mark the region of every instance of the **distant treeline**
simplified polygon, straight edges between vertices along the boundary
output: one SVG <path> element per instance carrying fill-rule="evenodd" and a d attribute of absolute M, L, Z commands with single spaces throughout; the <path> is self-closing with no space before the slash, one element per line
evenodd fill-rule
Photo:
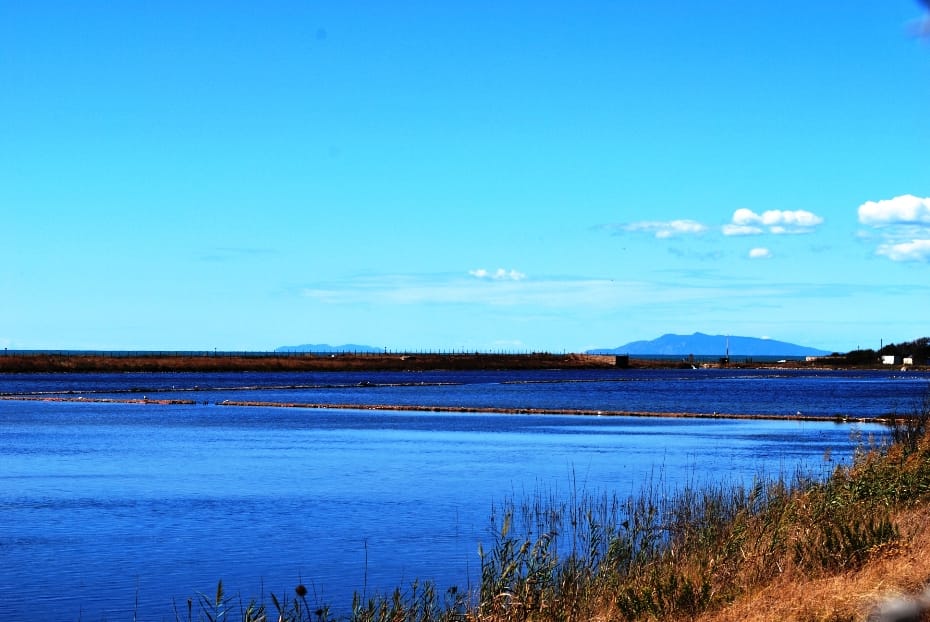
<path fill-rule="evenodd" d="M 884 345 L 879 350 L 869 349 L 859 349 L 843 354 L 836 353 L 832 356 L 844 359 L 849 365 L 873 365 L 884 356 L 895 356 L 898 360 L 908 357 L 912 358 L 917 365 L 930 365 L 930 337 L 923 337 L 916 340 Z"/>

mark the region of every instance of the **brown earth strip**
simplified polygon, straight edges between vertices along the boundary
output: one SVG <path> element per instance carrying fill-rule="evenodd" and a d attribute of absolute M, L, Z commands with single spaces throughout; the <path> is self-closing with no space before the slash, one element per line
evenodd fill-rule
<path fill-rule="evenodd" d="M 530 354 L 356 354 L 342 353 L 329 355 L 305 354 L 230 355 L 222 353 L 215 355 L 193 354 L 66 354 L 26 353 L 0 354 L 0 373 L 83 373 L 106 372 L 207 372 L 230 371 L 378 371 L 479 370 L 602 369 L 616 367 L 616 357 L 595 355 L 534 353 Z"/>
<path fill-rule="evenodd" d="M 683 357 L 677 360 L 570 353 L 561 354 L 541 353 L 507 354 L 481 353 L 328 353 L 133 353 L 4 352 L 0 353 L 0 373 L 197 372 L 266 371 L 322 372 L 327 371 L 460 371 L 590 369 L 628 368 L 647 369 L 692 368 L 694 364 Z M 830 357 L 808 361 L 789 360 L 782 363 L 753 362 L 751 357 L 740 358 L 734 357 L 725 365 L 732 368 L 808 369 L 831 370 L 854 369 L 888 369 L 878 361 L 852 363 L 843 357 Z M 703 367 L 717 367 L 723 364 L 716 359 L 712 362 L 694 361 Z M 927 366 L 911 366 L 914 370 L 927 369 Z"/>

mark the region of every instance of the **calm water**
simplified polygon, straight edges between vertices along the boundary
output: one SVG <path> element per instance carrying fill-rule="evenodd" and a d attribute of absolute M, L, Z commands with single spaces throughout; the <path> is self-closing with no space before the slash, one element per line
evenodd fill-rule
<path fill-rule="evenodd" d="M 0 376 L 0 393 L 75 392 L 91 396 L 182 397 L 199 403 L 179 406 L 62 402 L 0 401 L 0 600 L 8 619 L 130 620 L 137 600 L 140 620 L 174 620 L 173 601 L 183 613 L 187 597 L 214 592 L 217 580 L 244 597 L 288 593 L 302 580 L 318 599 L 344 611 L 354 589 L 382 593 L 419 577 L 464 587 L 478 569 L 477 543 L 489 543 L 488 519 L 495 504 L 540 493 L 566 495 L 578 489 L 631 494 L 650 481 L 669 488 L 700 481 L 746 481 L 761 473 L 793 472 L 798 465 L 820 472 L 849 454 L 861 435 L 881 434 L 880 426 L 770 420 L 713 420 L 429 413 L 229 407 L 216 404 L 227 399 L 368 404 L 375 403 L 789 414 L 884 414 L 912 409 L 927 388 L 927 375 L 730 372 L 555 372 L 447 374 L 153 374 Z"/>
<path fill-rule="evenodd" d="M 767 415 L 852 416 L 878 416 L 909 411 L 927 391 L 930 374 L 892 370 L 841 372 L 706 369 L 702 370 L 600 370 L 497 372 L 421 372 L 146 374 L 92 374 L 76 376 L 64 374 L 0 375 L 0 393 L 69 393 L 98 397 L 126 397 L 177 398 L 212 403 L 241 400 L 349 404 L 394 404 L 509 408 L 590 409 L 657 412 L 687 412 Z"/>

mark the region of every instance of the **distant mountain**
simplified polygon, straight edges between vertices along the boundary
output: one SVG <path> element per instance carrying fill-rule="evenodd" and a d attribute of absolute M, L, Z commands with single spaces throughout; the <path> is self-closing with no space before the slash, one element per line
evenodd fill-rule
<path fill-rule="evenodd" d="M 692 335 L 667 334 L 650 341 L 636 341 L 614 348 L 588 350 L 587 354 L 619 354 L 642 355 L 685 356 L 692 354 L 702 356 L 722 356 L 726 354 L 728 341 L 730 356 L 821 356 L 831 354 L 826 351 L 775 340 L 749 337 L 717 335 L 709 335 L 697 332 Z"/>
<path fill-rule="evenodd" d="M 329 353 L 337 353 L 341 352 L 354 353 L 376 353 L 383 352 L 383 349 L 365 345 L 349 344 L 334 346 L 327 344 L 303 344 L 295 346 L 284 346 L 276 348 L 275 352 L 285 353 L 290 352 Z"/>

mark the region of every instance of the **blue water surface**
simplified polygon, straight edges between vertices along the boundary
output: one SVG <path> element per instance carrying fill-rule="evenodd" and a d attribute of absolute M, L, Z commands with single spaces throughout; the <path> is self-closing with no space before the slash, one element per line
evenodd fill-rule
<path fill-rule="evenodd" d="M 849 457 L 856 445 L 884 434 L 881 425 L 769 419 L 739 420 L 440 413 L 219 406 L 226 399 L 347 403 L 466 404 L 474 406 L 643 410 L 758 413 L 883 413 L 911 407 L 926 389 L 926 376 L 885 374 L 785 374 L 737 372 L 636 374 L 609 372 L 438 373 L 406 374 L 125 374 L 2 376 L 0 392 L 132 397 L 139 393 L 195 399 L 195 405 L 0 400 L 0 599 L 8 620 L 175 620 L 174 606 L 186 618 L 186 599 L 215 591 L 217 580 L 243 598 L 290 594 L 299 581 L 311 587 L 311 599 L 345 612 L 354 591 L 385 592 L 419 578 L 466 589 L 478 573 L 478 543 L 490 543 L 489 516 L 505 500 L 543 495 L 567 496 L 581 491 L 635 494 L 645 485 L 671 490 L 692 482 L 748 482 L 758 475 L 789 474 L 800 468 L 822 474 Z"/>
<path fill-rule="evenodd" d="M 800 415 L 820 417 L 869 417 L 908 413 L 918 406 L 927 392 L 930 374 L 923 372 L 855 370 L 708 369 L 639 369 L 424 372 L 285 372 L 69 374 L 0 374 L 0 395 L 12 393 L 80 395 L 91 397 L 183 399 L 217 403 L 227 400 L 369 405 L 402 405 L 485 408 L 593 409 L 606 411 L 770 415 Z"/>

